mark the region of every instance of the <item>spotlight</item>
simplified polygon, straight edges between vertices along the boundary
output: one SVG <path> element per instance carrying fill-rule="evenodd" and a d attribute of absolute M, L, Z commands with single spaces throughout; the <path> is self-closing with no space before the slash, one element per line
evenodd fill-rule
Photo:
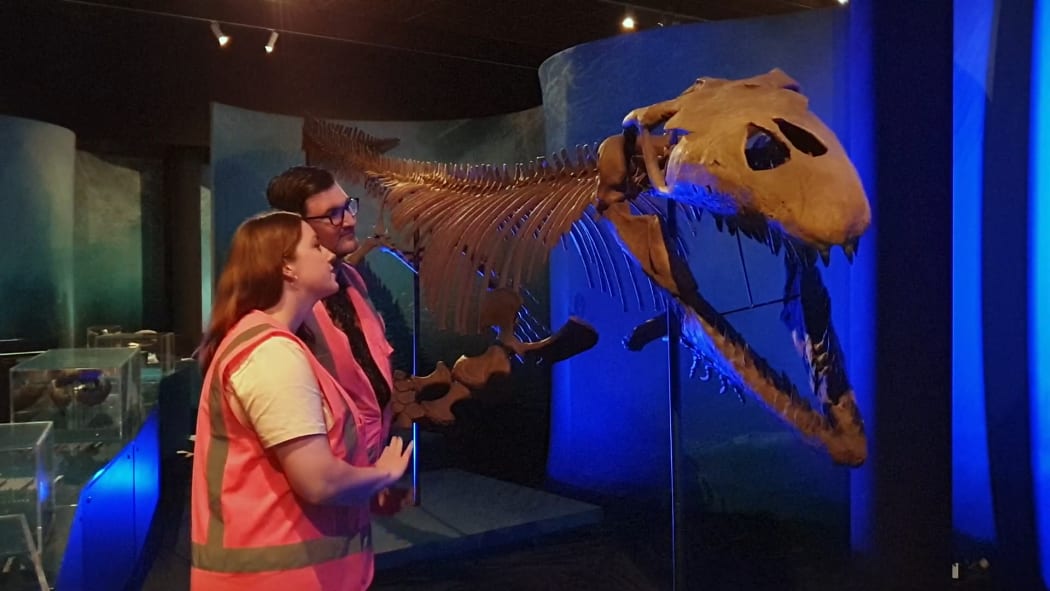
<path fill-rule="evenodd" d="M 841 5 L 845 5 L 847 4 L 849 0 L 838 0 L 838 3 Z"/>
<path fill-rule="evenodd" d="M 272 30 L 265 48 L 267 54 L 273 53 L 277 39 L 278 39 L 278 33 Z"/>
<path fill-rule="evenodd" d="M 622 21 L 621 25 L 624 30 L 635 30 L 635 20 L 630 16 L 626 16 Z"/>
<path fill-rule="evenodd" d="M 230 37 L 224 34 L 221 30 L 218 21 L 211 21 L 210 28 L 218 43 L 222 47 L 227 46 L 230 40 Z"/>

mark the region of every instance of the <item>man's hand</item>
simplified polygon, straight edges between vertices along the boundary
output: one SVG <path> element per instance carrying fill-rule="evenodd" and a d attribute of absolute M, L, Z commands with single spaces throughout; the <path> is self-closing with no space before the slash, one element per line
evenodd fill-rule
<path fill-rule="evenodd" d="M 397 486 L 381 490 L 372 500 L 371 507 L 371 511 L 374 515 L 385 516 L 392 516 L 407 507 L 412 505 L 414 494 L 413 488 L 395 487 Z"/>

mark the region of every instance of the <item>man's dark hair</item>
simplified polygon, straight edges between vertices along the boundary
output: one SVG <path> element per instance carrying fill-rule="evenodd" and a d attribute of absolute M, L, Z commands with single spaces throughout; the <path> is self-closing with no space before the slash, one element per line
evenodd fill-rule
<path fill-rule="evenodd" d="M 276 209 L 304 215 L 305 200 L 318 193 L 329 189 L 336 183 L 333 175 L 328 171 L 320 168 L 308 166 L 295 166 L 285 171 L 271 180 L 267 187 L 266 194 L 270 206 Z"/>

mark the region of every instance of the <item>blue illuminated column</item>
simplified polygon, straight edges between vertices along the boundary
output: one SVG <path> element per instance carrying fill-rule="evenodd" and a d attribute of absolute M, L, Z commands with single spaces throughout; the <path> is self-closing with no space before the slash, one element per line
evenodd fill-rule
<path fill-rule="evenodd" d="M 1050 145 L 1050 21 L 1050 0 L 1036 0 L 1033 32 L 1031 120 L 1032 124 L 1030 173 L 1029 288 L 1029 317 L 1030 321 L 1029 348 L 1032 465 L 1038 550 L 1044 587 L 1050 587 Z"/>
<path fill-rule="evenodd" d="M 953 239 L 952 428 L 952 452 L 953 522 L 955 529 L 969 537 L 984 541 L 995 541 L 996 533 L 992 504 L 986 420 L 985 379 L 983 356 L 981 251 L 983 186 L 985 105 L 988 89 L 989 54 L 993 27 L 994 0 L 955 0 L 954 4 L 953 139 Z"/>
<path fill-rule="evenodd" d="M 1037 401 L 1034 392 L 1037 365 L 1032 363 L 1035 314 L 1039 296 L 1033 294 L 1032 265 L 1035 215 L 1031 211 L 1038 167 L 1028 156 L 1040 147 L 1033 133 L 1033 72 L 1038 26 L 1034 27 L 1036 0 L 1000 0 L 995 3 L 993 29 L 989 37 L 987 91 L 984 96 L 980 235 L 975 237 L 981 243 L 981 267 L 980 272 L 986 429 L 996 537 L 996 582 L 1007 589 L 1041 589 L 1039 565 L 1037 503 L 1039 488 L 1035 469 L 1039 455 L 1034 440 L 1038 431 Z"/>

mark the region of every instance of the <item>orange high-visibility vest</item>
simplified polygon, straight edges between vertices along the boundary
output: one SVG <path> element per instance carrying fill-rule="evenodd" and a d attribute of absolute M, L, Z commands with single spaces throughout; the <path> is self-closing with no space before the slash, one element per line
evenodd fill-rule
<path fill-rule="evenodd" d="M 323 303 L 319 301 L 313 308 L 314 323 L 319 329 L 326 346 L 330 364 L 326 367 L 350 396 L 361 413 L 363 421 L 363 442 L 371 459 L 375 460 L 384 447 L 389 434 L 392 418 L 392 412 L 390 403 L 384 410 L 379 407 L 373 387 L 362 368 L 353 356 L 347 337 L 332 321 Z M 343 264 L 342 272 L 349 278 L 352 285 L 346 291 L 356 312 L 370 352 L 382 375 L 393 393 L 391 356 L 393 348 L 385 337 L 385 326 L 382 319 L 365 298 L 366 287 L 359 273 L 351 265 Z"/>
<path fill-rule="evenodd" d="M 270 338 L 288 338 L 304 349 L 333 420 L 326 433 L 334 455 L 356 466 L 370 465 L 365 447 L 356 443 L 361 437 L 361 417 L 352 400 L 313 356 L 303 342 L 263 312 L 253 311 L 235 325 L 219 346 L 205 378 L 200 403 L 194 452 L 191 510 L 192 553 L 191 586 L 192 591 L 357 591 L 366 589 L 372 582 L 374 565 L 368 506 L 338 507 L 311 505 L 297 497 L 274 455 L 266 451 L 249 424 L 244 424 L 231 410 L 228 378 L 253 349 Z"/>

